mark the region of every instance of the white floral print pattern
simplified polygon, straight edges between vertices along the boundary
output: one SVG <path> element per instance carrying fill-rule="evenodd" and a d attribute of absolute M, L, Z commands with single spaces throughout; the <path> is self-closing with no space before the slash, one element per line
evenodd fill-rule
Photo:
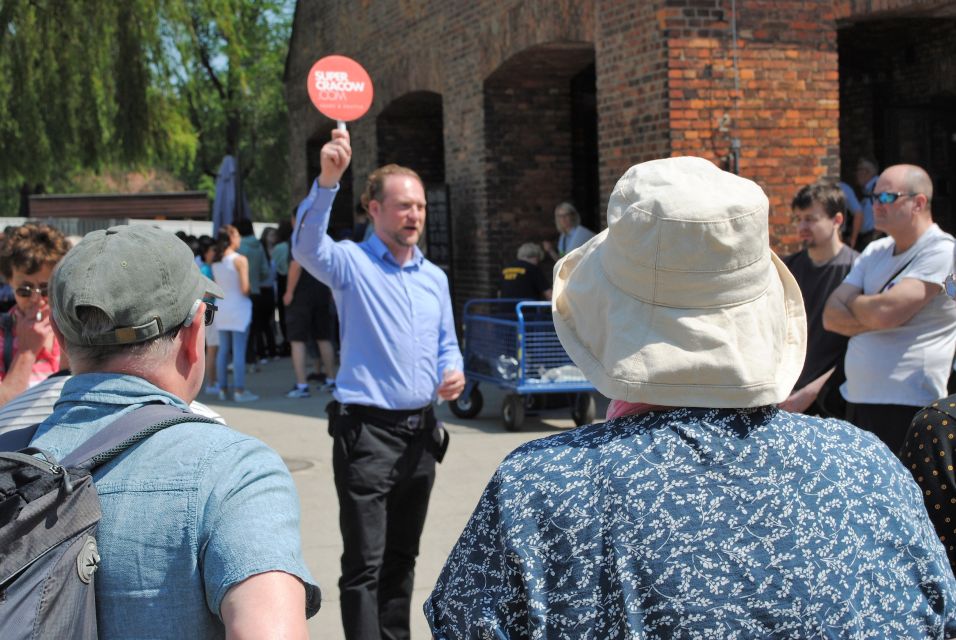
<path fill-rule="evenodd" d="M 424 611 L 436 638 L 649 639 L 696 638 L 941 638 L 956 635 L 956 580 L 926 514 L 918 487 L 888 449 L 875 437 L 841 421 L 817 419 L 767 407 L 755 409 L 679 409 L 614 420 L 527 443 L 508 456 L 495 473 L 444 568 Z"/>

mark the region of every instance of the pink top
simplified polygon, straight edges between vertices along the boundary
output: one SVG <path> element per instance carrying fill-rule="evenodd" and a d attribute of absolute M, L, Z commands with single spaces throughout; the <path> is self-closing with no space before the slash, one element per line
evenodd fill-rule
<path fill-rule="evenodd" d="M 619 417 L 631 415 L 638 415 L 649 412 L 654 410 L 667 408 L 660 405 L 641 403 L 634 403 L 618 400 L 612 400 L 609 405 L 606 416 L 606 420 L 610 420 Z"/>
<path fill-rule="evenodd" d="M 32 386 L 44 380 L 52 374 L 60 370 L 61 351 L 58 342 L 54 338 L 52 350 L 45 349 L 40 352 L 32 368 L 28 386 Z M 0 358 L 0 382 L 6 377 L 6 371 L 3 362 L 3 357 Z M 0 327 L 0 357 L 2 355 L 5 335 L 3 329 Z M 11 358 L 16 355 L 18 343 L 16 337 L 14 337 L 13 344 L 13 353 Z"/>

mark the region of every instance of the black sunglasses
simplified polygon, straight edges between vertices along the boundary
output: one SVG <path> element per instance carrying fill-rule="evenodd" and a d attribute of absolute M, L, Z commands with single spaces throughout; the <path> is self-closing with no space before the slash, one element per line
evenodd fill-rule
<path fill-rule="evenodd" d="M 49 288 L 47 284 L 42 284 L 36 287 L 29 285 L 24 285 L 14 289 L 15 294 L 21 297 L 27 298 L 32 297 L 33 293 L 37 293 L 43 297 L 48 297 L 49 293 Z"/>
<path fill-rule="evenodd" d="M 198 309 L 198 305 L 204 302 L 206 305 L 204 313 L 204 325 L 208 327 L 211 325 L 214 319 L 218 306 L 210 302 L 201 300 L 197 300 L 194 304 L 187 318 L 183 323 L 183 326 L 187 327 L 191 326 L 193 317 Z"/>

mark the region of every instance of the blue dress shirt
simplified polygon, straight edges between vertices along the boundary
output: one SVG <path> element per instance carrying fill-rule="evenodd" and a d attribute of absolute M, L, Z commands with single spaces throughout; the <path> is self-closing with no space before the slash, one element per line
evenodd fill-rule
<path fill-rule="evenodd" d="M 319 187 L 317 181 L 298 208 L 296 229 L 293 235 L 292 254 L 302 267 L 332 290 L 340 321 L 341 365 L 336 380 L 335 398 L 341 403 L 366 405 L 389 409 L 418 409 L 430 403 L 446 369 L 463 370 L 463 362 L 457 341 L 447 279 L 443 271 L 424 257 L 416 246 L 412 260 L 400 266 L 376 234 L 357 244 L 351 241 L 334 242 L 326 233 L 333 200 L 338 190 Z"/>

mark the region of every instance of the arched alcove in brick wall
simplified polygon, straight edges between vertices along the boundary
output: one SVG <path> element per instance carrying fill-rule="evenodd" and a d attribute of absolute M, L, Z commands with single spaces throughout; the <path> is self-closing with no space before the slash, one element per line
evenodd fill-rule
<path fill-rule="evenodd" d="M 403 95 L 389 103 L 378 116 L 376 120 L 378 159 L 379 165 L 394 163 L 409 167 L 418 172 L 425 184 L 444 184 L 445 178 L 442 95 L 428 91 L 418 91 Z"/>
<path fill-rule="evenodd" d="M 352 229 L 354 222 L 354 208 L 359 196 L 354 189 L 351 167 L 349 167 L 341 179 L 339 191 L 334 200 L 329 225 L 329 233 L 336 239 L 342 238 L 344 234 Z M 309 188 L 321 171 L 320 154 L 322 146 L 331 139 L 331 130 L 335 127 L 334 122 L 328 126 L 321 128 L 309 138 L 306 144 L 307 174 Z"/>
<path fill-rule="evenodd" d="M 557 236 L 553 215 L 555 205 L 563 201 L 572 201 L 581 213 L 584 225 L 596 231 L 600 220 L 598 208 L 600 203 L 594 51 L 593 44 L 580 42 L 556 42 L 531 47 L 511 57 L 496 69 L 484 82 L 485 138 L 485 170 L 492 271 L 514 258 L 517 247 L 527 241 L 555 240 Z"/>
<path fill-rule="evenodd" d="M 927 169 L 934 181 L 933 215 L 940 226 L 952 233 L 956 228 L 956 46 L 956 5 L 951 4 L 949 18 L 942 14 L 929 18 L 896 13 L 883 19 L 866 19 L 846 26 L 838 31 L 840 94 L 841 174 L 851 182 L 856 161 L 860 156 L 873 158 L 881 168 L 898 163 L 917 164 Z"/>

